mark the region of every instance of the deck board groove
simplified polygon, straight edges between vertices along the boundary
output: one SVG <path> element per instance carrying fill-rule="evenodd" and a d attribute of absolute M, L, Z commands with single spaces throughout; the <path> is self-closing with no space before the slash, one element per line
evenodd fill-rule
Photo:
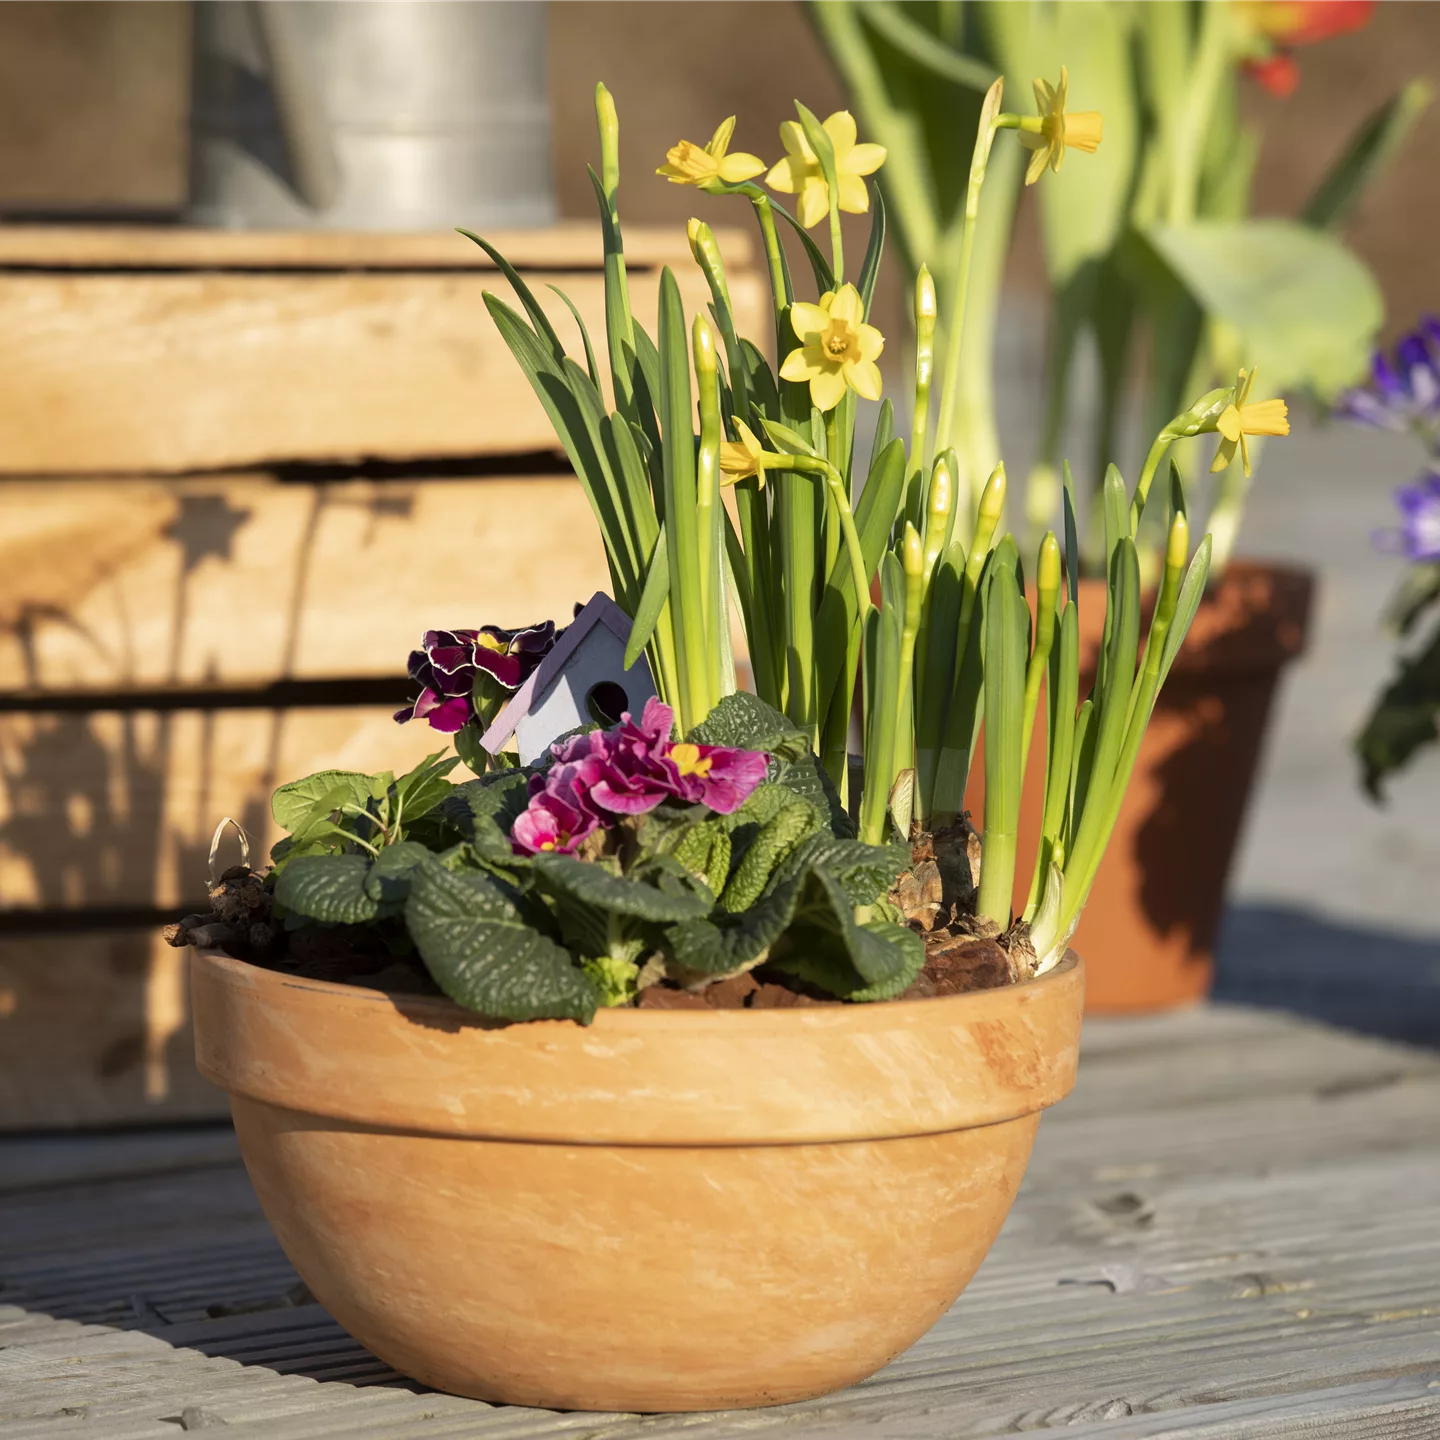
<path fill-rule="evenodd" d="M 0 1139 L 0 1440 L 174 1440 L 183 1408 L 201 1405 L 237 1440 L 532 1440 L 573 1435 L 588 1440 L 722 1440 L 772 1435 L 849 1440 L 983 1440 L 1005 1434 L 1063 1432 L 1069 1440 L 1436 1440 L 1440 1435 L 1440 1087 L 1440 1054 L 1350 1035 L 1274 1013 L 1219 1006 L 1164 1016 L 1088 1024 L 1077 1093 L 1045 1120 L 1027 1181 L 1003 1234 L 964 1297 L 933 1331 L 878 1375 L 840 1395 L 774 1410 L 691 1417 L 568 1415 L 494 1407 L 428 1392 L 370 1356 L 317 1305 L 285 1300 L 297 1280 L 261 1218 L 229 1133 L 212 1125 L 162 1133 Z M 267 1306 L 216 1317 L 209 1308 Z"/>

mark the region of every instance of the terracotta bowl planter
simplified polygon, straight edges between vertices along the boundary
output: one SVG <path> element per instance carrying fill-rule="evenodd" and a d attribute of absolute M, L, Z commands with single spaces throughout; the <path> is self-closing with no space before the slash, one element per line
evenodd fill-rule
<path fill-rule="evenodd" d="M 403 1373 L 442 1389 L 495 1402 L 604 1411 L 679 1411 L 782 1403 L 819 1395 L 867 1377 L 925 1333 L 955 1300 L 986 1254 L 1021 1183 L 1042 1109 L 1064 1097 L 1075 1079 L 1083 994 L 1082 963 L 1072 954 L 1048 976 L 1018 987 L 940 999 L 758 1012 L 602 1011 L 589 1029 L 564 1022 L 492 1025 L 440 999 L 405 997 L 283 976 L 209 951 L 191 962 L 199 1070 L 228 1093 L 248 1172 L 282 1247 L 317 1297 L 356 1338 Z"/>
<path fill-rule="evenodd" d="M 1304 650 L 1314 585 L 1311 573 L 1275 564 L 1236 561 L 1200 608 L 1156 706 L 1116 828 L 1072 943 L 1091 959 L 1087 976 L 1087 1009 L 1096 1012 L 1161 1009 L 1197 1000 L 1209 992 L 1213 976 L 1213 946 L 1224 903 L 1226 883 L 1249 798 L 1278 681 L 1285 665 Z M 1091 682 L 1102 638 L 1106 588 L 1100 580 L 1083 580 L 1080 589 L 1082 695 Z M 1019 842 L 1021 856 L 1035 855 L 1044 789 L 1039 766 L 1031 764 L 1022 805 Z M 975 765 L 965 804 L 978 815 L 983 803 L 983 766 Z M 1017 879 L 1016 909 L 1022 908 L 1031 877 L 1023 865 Z"/>

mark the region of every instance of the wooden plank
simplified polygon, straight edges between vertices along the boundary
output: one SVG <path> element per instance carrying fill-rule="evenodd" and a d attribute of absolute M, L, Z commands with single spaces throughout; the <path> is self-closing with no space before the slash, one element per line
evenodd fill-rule
<path fill-rule="evenodd" d="M 1183 1033 L 1199 1054 L 1208 1023 L 1218 1041 L 1284 1046 L 1305 1068 L 1328 1047 L 1340 1074 L 1375 1046 L 1280 1017 L 1208 1013 L 1126 1021 L 1099 1083 L 1114 1097 L 1111 1113 L 1063 1122 L 1064 1106 L 1042 1124 L 1032 1175 L 991 1255 L 961 1301 L 924 1339 L 873 1378 L 843 1393 L 783 1409 L 684 1417 L 565 1416 L 453 1401 L 421 1411 L 313 1305 L 206 1318 L 215 1299 L 280 1297 L 290 1275 L 236 1166 L 198 1168 L 0 1195 L 0 1286 L 24 1310 L 0 1311 L 0 1438 L 103 1434 L 142 1440 L 173 1432 L 180 1399 L 271 1440 L 318 1440 L 322 1437 L 559 1437 L 572 1431 L 603 1440 L 737 1440 L 773 1431 L 796 1437 L 978 1440 L 1026 1431 L 1109 1440 L 1278 1440 L 1331 1434 L 1365 1440 L 1426 1440 L 1440 1431 L 1440 1298 L 1437 1293 L 1440 1077 L 1395 1046 L 1401 1082 L 1317 1099 L 1309 1082 L 1277 1099 L 1278 1123 L 1295 1133 L 1286 1148 L 1253 1121 L 1266 1096 L 1240 1099 L 1217 1064 L 1196 1088 L 1155 1085 L 1173 1061 L 1154 1040 Z M 1171 1146 L 1174 1164 L 1134 1186 L 1144 1209 L 1118 1207 L 1095 1172 L 1107 1162 Z M 106 1320 L 122 1330 L 50 1319 Z M 1226 1113 L 1238 1118 L 1227 1139 L 1220 1125 Z"/>
<path fill-rule="evenodd" d="M 407 656 L 426 628 L 569 620 L 574 605 L 611 586 L 603 546 L 582 486 L 571 476 L 294 483 L 264 476 L 234 475 L 186 480 L 57 480 L 0 482 L 0 691 L 101 691 L 266 683 L 275 680 L 404 675 Z"/>
<path fill-rule="evenodd" d="M 188 1001 L 187 954 L 165 944 L 153 929 L 72 935 L 0 936 L 0 1129 L 11 1130 L 227 1117 L 228 1099 L 200 1078 L 195 1068 Z"/>
<path fill-rule="evenodd" d="M 0 273 L 0 367 L 9 378 L 0 395 L 3 470 L 12 474 L 184 472 L 287 461 L 336 462 L 495 455 L 550 449 L 555 443 L 550 423 L 483 307 L 483 291 L 509 288 L 479 273 L 248 272 Z M 603 283 L 598 273 L 565 271 L 546 277 L 568 293 L 594 335 L 604 335 Z M 745 333 L 761 333 L 759 278 L 741 271 L 730 285 Z M 572 354 L 583 355 L 576 325 L 555 293 L 541 288 L 542 301 Z M 710 296 L 694 264 L 677 271 L 688 310 L 702 309 Z M 638 318 L 653 326 L 657 282 L 652 273 L 631 286 Z"/>
<path fill-rule="evenodd" d="M 260 231 L 173 227 L 9 224 L 0 229 L 0 269 L 134 269 L 175 268 L 217 270 L 304 268 L 340 270 L 445 268 L 495 270 L 487 254 L 453 230 L 432 232 Z M 518 269 L 602 269 L 601 236 L 597 223 L 566 221 L 540 229 L 495 231 L 485 235 Z M 691 258 L 685 230 L 679 226 L 627 226 L 625 232 L 626 260 L 630 270 L 690 266 Z M 729 267 L 738 268 L 751 262 L 755 251 L 747 230 L 716 229 Z"/>
<path fill-rule="evenodd" d="M 403 772 L 433 752 L 448 749 L 448 740 L 421 723 L 395 724 L 390 707 L 314 707 L 310 708 L 0 714 L 0 910 L 203 906 L 210 840 L 218 820 L 231 815 L 250 833 L 254 860 L 261 863 L 279 834 L 269 816 L 269 797 L 278 785 L 323 768 Z"/>

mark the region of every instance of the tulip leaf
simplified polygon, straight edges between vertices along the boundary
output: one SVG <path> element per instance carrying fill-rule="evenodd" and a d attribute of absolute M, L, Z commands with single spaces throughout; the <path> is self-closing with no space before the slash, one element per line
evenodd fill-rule
<path fill-rule="evenodd" d="M 451 873 L 438 863 L 425 863 L 415 874 L 405 912 L 407 927 L 431 975 L 446 995 L 462 1006 L 498 1020 L 572 1019 L 588 1025 L 599 1002 L 592 980 L 576 966 L 569 953 L 534 926 L 509 893 L 497 882 L 476 872 Z"/>
<path fill-rule="evenodd" d="M 1346 150 L 1326 174 L 1302 213 L 1304 223 L 1321 229 L 1335 229 L 1346 222 L 1368 186 L 1388 167 L 1403 142 L 1434 96 L 1434 86 L 1429 80 L 1414 78 L 1359 127 Z"/>
<path fill-rule="evenodd" d="M 1239 332 L 1247 358 L 1260 367 L 1266 389 L 1274 391 L 1306 386 L 1330 396 L 1365 370 L 1384 313 L 1378 286 L 1366 266 L 1337 239 L 1297 222 L 1279 219 L 1254 219 L 1245 221 L 1202 221 L 1183 226 L 1152 226 L 1144 233 L 1156 252 L 1212 318 L 1230 324 Z"/>

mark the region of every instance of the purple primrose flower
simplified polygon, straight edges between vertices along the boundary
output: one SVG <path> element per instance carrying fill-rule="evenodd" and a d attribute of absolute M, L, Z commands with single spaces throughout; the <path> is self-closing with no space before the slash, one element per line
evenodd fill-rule
<path fill-rule="evenodd" d="M 1400 514 L 1400 524 L 1396 529 L 1378 532 L 1375 537 L 1377 548 L 1402 555 L 1409 560 L 1417 562 L 1440 562 L 1440 471 L 1433 470 L 1417 478 L 1415 483 L 1397 488 L 1396 501 Z"/>
<path fill-rule="evenodd" d="M 609 826 L 617 816 L 644 814 L 671 798 L 687 804 L 703 804 L 719 814 L 734 813 L 767 774 L 769 758 L 765 753 L 671 741 L 673 712 L 656 698 L 649 699 L 638 722 L 628 712 L 613 730 L 580 735 L 553 746 L 551 769 L 532 780 L 529 807 L 512 826 L 511 840 L 522 854 L 546 851 L 572 852 L 597 825 Z M 593 821 L 586 830 L 572 817 L 582 813 Z"/>
<path fill-rule="evenodd" d="M 548 621 L 514 631 L 486 625 L 477 630 L 427 630 L 420 649 L 410 652 L 407 674 L 422 687 L 415 701 L 394 713 L 396 722 L 424 718 L 433 729 L 453 735 L 476 716 L 472 696 L 477 681 L 484 673 L 502 694 L 517 691 L 564 632 Z"/>

